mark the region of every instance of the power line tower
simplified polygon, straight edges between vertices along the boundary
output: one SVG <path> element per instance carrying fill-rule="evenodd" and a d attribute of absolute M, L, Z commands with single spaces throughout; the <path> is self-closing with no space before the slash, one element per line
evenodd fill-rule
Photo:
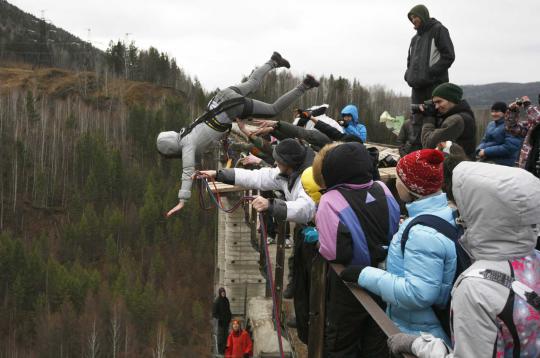
<path fill-rule="evenodd" d="M 41 10 L 41 17 L 39 21 L 39 35 L 37 47 L 37 51 L 36 66 L 49 66 L 51 63 L 51 59 L 50 50 L 48 44 L 48 25 L 45 18 L 45 10 Z"/>

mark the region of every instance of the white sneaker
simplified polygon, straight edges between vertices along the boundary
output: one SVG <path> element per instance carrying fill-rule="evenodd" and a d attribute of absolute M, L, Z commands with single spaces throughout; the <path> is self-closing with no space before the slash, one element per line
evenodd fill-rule
<path fill-rule="evenodd" d="M 292 247 L 292 243 L 291 239 L 288 239 L 288 237 L 285 241 L 285 248 L 287 248 L 287 249 Z"/>
<path fill-rule="evenodd" d="M 267 237 L 267 243 L 268 245 L 275 244 L 275 238 L 273 237 Z"/>

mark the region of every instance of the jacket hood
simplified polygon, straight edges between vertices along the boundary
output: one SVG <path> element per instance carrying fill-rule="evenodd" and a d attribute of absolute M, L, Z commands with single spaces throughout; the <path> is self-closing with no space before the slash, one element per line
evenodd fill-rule
<path fill-rule="evenodd" d="M 341 116 L 347 115 L 351 115 L 352 117 L 352 122 L 355 124 L 359 123 L 358 122 L 358 110 L 356 106 L 354 105 L 348 105 L 344 107 L 341 112 Z"/>
<path fill-rule="evenodd" d="M 421 18 L 423 24 L 427 24 L 426 23 L 430 18 L 430 16 L 429 11 L 425 5 L 420 4 L 415 6 L 408 12 L 407 16 L 410 21 L 411 19 L 411 15 L 413 15 L 417 16 Z"/>
<path fill-rule="evenodd" d="M 159 133 L 156 143 L 158 152 L 163 155 L 168 156 L 172 156 L 177 155 L 181 153 L 181 149 L 180 142 L 181 138 L 179 133 L 172 131 L 163 132 Z"/>
<path fill-rule="evenodd" d="M 328 189 L 339 184 L 364 184 L 372 181 L 373 161 L 369 153 L 363 144 L 354 142 L 350 142 L 341 144 L 329 151 L 323 160 L 322 167 L 322 175 Z"/>
<path fill-rule="evenodd" d="M 453 193 L 461 216 L 466 226 L 465 233 L 460 241 L 464 248 L 476 260 L 483 259 L 497 261 L 507 260 L 528 255 L 532 252 L 536 244 L 538 228 L 540 220 L 540 181 L 530 173 L 522 169 L 498 165 L 475 162 L 462 162 L 454 169 L 452 178 L 453 184 Z"/>

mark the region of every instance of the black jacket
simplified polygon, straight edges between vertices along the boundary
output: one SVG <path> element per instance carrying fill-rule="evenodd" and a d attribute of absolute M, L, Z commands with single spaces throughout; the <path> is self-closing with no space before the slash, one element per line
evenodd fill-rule
<path fill-rule="evenodd" d="M 218 320 L 219 326 L 228 326 L 231 320 L 232 314 L 230 308 L 230 304 L 228 298 L 219 296 L 214 302 L 213 307 L 212 316 Z"/>
<path fill-rule="evenodd" d="M 398 136 L 397 141 L 399 145 L 399 152 L 401 157 L 402 157 L 414 151 L 422 149 L 421 137 L 422 125 L 422 118 L 416 118 L 422 115 L 418 114 L 414 114 L 412 118 L 406 121 L 403 125 Z"/>
<path fill-rule="evenodd" d="M 409 50 L 407 62 L 407 69 L 405 75 L 405 81 L 413 88 L 422 88 L 449 81 L 448 69 L 454 61 L 455 57 L 454 48 L 448 31 L 437 19 L 431 18 L 417 30 L 417 34 L 412 38 Z"/>
<path fill-rule="evenodd" d="M 474 113 L 468 103 L 464 99 L 444 114 L 437 118 L 429 117 L 424 119 L 421 136 L 422 140 L 422 144 L 424 148 L 436 148 L 438 143 L 446 141 L 453 141 L 460 145 L 468 156 L 472 159 L 474 158 L 476 146 L 476 125 Z"/>

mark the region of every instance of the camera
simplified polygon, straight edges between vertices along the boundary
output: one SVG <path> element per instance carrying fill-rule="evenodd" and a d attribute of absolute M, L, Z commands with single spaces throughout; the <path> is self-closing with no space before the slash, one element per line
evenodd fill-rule
<path fill-rule="evenodd" d="M 521 106 L 523 105 L 523 101 L 521 97 L 520 99 L 519 97 L 515 99 L 515 102 L 517 106 Z"/>
<path fill-rule="evenodd" d="M 435 105 L 432 100 L 427 100 L 422 104 L 411 104 L 410 109 L 411 107 L 411 112 L 414 114 L 422 113 L 427 116 L 434 116 L 438 113 L 437 112 Z M 423 111 L 422 109 L 423 106 Z"/>
<path fill-rule="evenodd" d="M 327 107 L 323 106 L 320 107 L 312 110 L 296 109 L 296 115 L 297 115 L 299 119 L 297 125 L 303 127 L 305 126 L 312 116 L 315 117 L 325 114 Z"/>

